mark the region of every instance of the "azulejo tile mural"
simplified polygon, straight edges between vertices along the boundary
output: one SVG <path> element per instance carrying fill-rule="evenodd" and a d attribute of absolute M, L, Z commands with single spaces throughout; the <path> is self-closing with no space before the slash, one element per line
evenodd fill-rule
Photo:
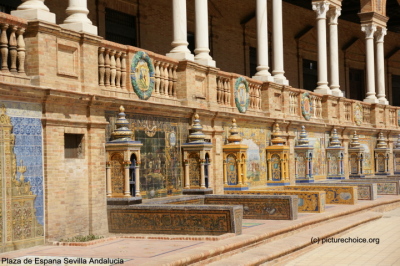
<path fill-rule="evenodd" d="M 43 158 L 42 137 L 41 114 L 41 105 L 37 104 L 18 102 L 4 101 L 0 101 L 0 153 L 1 201 L 0 208 L 3 215 L 1 223 L 2 252 L 36 245 L 44 243 L 44 235 L 43 231 L 44 219 L 43 186 Z"/>
<path fill-rule="evenodd" d="M 158 117 L 154 116 L 133 114 L 126 110 L 126 117 L 130 123 L 136 141 L 140 141 L 143 145 L 141 149 L 140 180 L 140 190 L 143 198 L 163 197 L 181 194 L 183 185 L 182 154 L 181 144 L 186 143 L 188 134 L 189 123 L 188 119 L 178 118 Z M 106 112 L 106 118 L 110 123 L 106 130 L 106 141 L 108 141 L 114 128 L 117 115 L 117 112 Z"/>
<path fill-rule="evenodd" d="M 267 179 L 266 174 L 267 173 L 266 154 L 265 149 L 269 142 L 271 138 L 271 130 L 269 127 L 268 129 L 259 127 L 241 127 L 239 124 L 239 133 L 242 138 L 241 144 L 248 145 L 247 154 L 247 185 L 251 186 L 255 186 L 264 185 Z M 224 136 L 225 140 L 229 135 L 230 123 L 223 124 L 224 132 L 225 130 Z"/>

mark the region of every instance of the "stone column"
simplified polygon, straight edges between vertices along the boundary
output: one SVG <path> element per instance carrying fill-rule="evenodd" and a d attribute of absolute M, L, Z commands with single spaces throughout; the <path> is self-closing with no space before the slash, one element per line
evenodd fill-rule
<path fill-rule="evenodd" d="M 367 90 L 366 97 L 364 100 L 364 102 L 374 103 L 378 103 L 378 99 L 376 97 L 375 88 L 375 84 L 374 51 L 374 41 L 373 43 L 374 34 L 376 31 L 376 26 L 372 24 L 363 24 L 362 27 L 362 31 L 365 32 L 366 36 L 366 67 L 367 71 L 366 76 L 367 83 L 366 86 Z"/>
<path fill-rule="evenodd" d="M 186 0 L 173 0 L 173 40 L 172 44 L 173 49 L 166 56 L 179 60 L 187 60 L 194 61 L 194 57 L 188 48 L 187 35 L 187 29 L 186 6 Z"/>
<path fill-rule="evenodd" d="M 343 97 L 343 93 L 340 89 L 339 80 L 339 72 L 338 39 L 338 18 L 341 13 L 341 9 L 338 7 L 332 7 L 328 12 L 329 35 L 330 45 L 329 53 L 330 67 L 330 88 L 333 96 Z"/>
<path fill-rule="evenodd" d="M 316 2 L 312 3 L 312 7 L 315 12 L 316 10 L 317 16 L 318 44 L 318 78 L 317 87 L 314 91 L 321 94 L 331 95 L 332 93 L 328 86 L 327 75 L 327 53 L 326 30 L 326 14 L 329 8 L 329 3 L 324 1 L 320 2 Z"/>
<path fill-rule="evenodd" d="M 18 6 L 17 10 L 11 11 L 11 15 L 23 18 L 29 20 L 40 20 L 52 23 L 56 22 L 55 14 L 50 12 L 48 7 L 44 4 L 44 0 L 22 0 L 22 4 Z"/>
<path fill-rule="evenodd" d="M 386 99 L 385 90 L 385 83 L 384 52 L 384 37 L 386 34 L 386 28 L 380 27 L 376 31 L 375 35 L 376 49 L 376 61 L 377 59 L 376 65 L 377 87 L 378 95 L 377 93 L 379 103 L 387 105 L 389 104 L 388 100 Z"/>
<path fill-rule="evenodd" d="M 269 72 L 268 59 L 268 37 L 267 14 L 267 0 L 257 0 L 256 4 L 257 28 L 257 62 L 258 60 L 257 73 L 252 78 L 262 81 L 273 81 L 273 78 Z"/>
<path fill-rule="evenodd" d="M 208 0 L 195 0 L 195 37 L 196 47 L 194 52 L 196 54 L 194 58 L 195 62 L 207 66 L 216 67 L 216 63 L 209 54 L 210 50 L 209 49 L 209 41 L 208 18 Z"/>
<path fill-rule="evenodd" d="M 130 197 L 131 195 L 130 190 L 129 173 L 129 168 L 130 162 L 124 162 L 124 169 L 125 167 L 124 176 L 124 197 Z"/>
<path fill-rule="evenodd" d="M 284 75 L 284 71 L 283 42 L 283 38 L 282 15 L 282 0 L 273 0 L 273 10 L 272 14 L 273 20 L 273 30 L 272 34 L 273 34 L 272 38 L 273 42 L 273 69 L 272 73 L 275 82 L 281 84 L 288 85 L 289 83 Z"/>
<path fill-rule="evenodd" d="M 204 165 L 205 161 L 206 160 L 202 159 L 200 161 L 200 187 L 201 189 L 205 189 L 206 188 L 205 185 L 205 180 Z"/>
<path fill-rule="evenodd" d="M 189 172 L 189 162 L 186 158 L 184 161 L 185 171 L 184 173 L 185 177 L 185 183 L 184 188 L 186 189 L 190 189 L 190 185 Z"/>
<path fill-rule="evenodd" d="M 135 196 L 137 197 L 141 197 L 140 192 L 140 162 L 138 162 L 136 163 L 135 174 L 135 179 L 136 177 L 135 184 Z"/>
<path fill-rule="evenodd" d="M 66 13 L 68 16 L 60 26 L 64 28 L 76 31 L 81 32 L 97 35 L 97 27 L 92 24 L 88 17 L 89 10 L 87 8 L 87 0 L 69 0 L 69 5 L 67 9 L 66 8 Z"/>

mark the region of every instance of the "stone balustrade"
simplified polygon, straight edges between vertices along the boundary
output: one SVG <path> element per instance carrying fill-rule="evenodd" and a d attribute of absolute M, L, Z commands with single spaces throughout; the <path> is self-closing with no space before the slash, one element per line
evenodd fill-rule
<path fill-rule="evenodd" d="M 219 71 L 217 77 L 217 103 L 220 105 L 227 106 L 231 106 L 232 85 L 232 81 L 230 73 Z"/>
<path fill-rule="evenodd" d="M 150 97 L 145 100 L 178 107 L 199 108 L 239 115 L 240 113 L 235 103 L 235 87 L 240 75 L 205 66 L 189 61 L 180 61 L 136 47 L 123 45 L 105 40 L 99 37 L 88 36 L 45 23 L 33 22 L 28 25 L 25 20 L 0 12 L 0 81 L 30 84 L 43 86 L 82 93 L 99 94 L 123 99 L 142 100 L 134 91 L 131 79 L 131 61 L 140 50 L 146 52 L 153 63 L 153 89 Z M 246 115 L 277 119 L 291 120 L 299 122 L 323 123 L 333 125 L 343 125 L 350 127 L 399 129 L 399 107 L 387 106 L 320 94 L 271 82 L 263 82 L 243 76 L 248 88 L 249 105 L 245 111 Z M 50 52 L 56 59 L 51 61 L 47 59 Z M 49 52 L 46 47 L 56 47 L 56 49 Z M 97 66 L 92 65 L 97 60 Z"/>
<path fill-rule="evenodd" d="M 26 52 L 24 34 L 26 30 L 27 26 L 27 21 L 23 19 L 0 12 L 0 50 L 1 66 L 0 64 L 1 72 L 1 80 L 15 82 L 20 83 L 16 80 L 21 80 L 26 80 L 25 67 L 25 62 Z"/>
<path fill-rule="evenodd" d="M 99 86 L 106 95 L 133 98 L 135 98 L 132 85 L 130 81 L 130 72 L 132 59 L 137 52 L 144 50 L 132 46 L 122 45 L 108 41 L 103 40 L 98 50 L 99 56 L 98 60 L 99 78 Z M 152 97 L 159 98 L 166 98 L 177 99 L 177 75 L 178 61 L 169 58 L 149 51 L 144 51 L 148 54 L 152 61 L 154 66 L 154 85 Z"/>
<path fill-rule="evenodd" d="M 258 81 L 252 79 L 248 79 L 249 87 L 249 93 L 250 99 L 249 108 L 255 110 L 261 110 L 262 102 L 261 93 L 262 83 Z"/>

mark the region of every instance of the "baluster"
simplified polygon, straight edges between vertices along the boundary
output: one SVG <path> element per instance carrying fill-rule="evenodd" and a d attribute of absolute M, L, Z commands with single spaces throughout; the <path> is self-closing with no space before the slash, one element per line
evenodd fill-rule
<path fill-rule="evenodd" d="M 253 84 L 249 84 L 249 97 L 250 99 L 249 104 L 250 108 L 254 108 L 254 93 L 253 95 L 254 89 Z"/>
<path fill-rule="evenodd" d="M 158 95 L 160 94 L 160 62 L 158 61 L 154 61 L 155 67 L 155 94 Z"/>
<path fill-rule="evenodd" d="M 9 40 L 9 45 L 10 63 L 10 72 L 17 72 L 17 41 L 16 36 L 17 26 L 12 26 Z"/>
<path fill-rule="evenodd" d="M 110 51 L 111 50 L 107 49 L 105 51 L 105 61 L 104 65 L 105 69 L 105 79 L 104 84 L 106 87 L 110 86 L 110 77 L 111 73 L 110 66 Z"/>
<path fill-rule="evenodd" d="M 104 53 L 105 49 L 104 47 L 100 47 L 98 51 L 98 55 L 99 55 L 98 59 L 99 65 L 99 86 L 104 86 L 104 80 L 105 68 L 104 63 L 105 65 L 104 58 Z"/>
<path fill-rule="evenodd" d="M 257 98 L 257 109 L 260 110 L 261 110 L 261 86 L 258 86 L 257 91 L 256 89 L 257 96 L 256 94 Z"/>
<path fill-rule="evenodd" d="M 0 40 L 0 49 L 2 62 L 1 66 L 1 70 L 4 72 L 8 72 L 8 67 L 7 63 L 8 59 L 8 47 L 7 30 L 9 26 L 8 24 L 5 24 L 1 25 L 1 31 L 2 29 Z"/>
<path fill-rule="evenodd" d="M 220 96 L 221 92 L 220 94 L 221 84 L 221 79 L 219 78 L 217 78 L 217 103 L 220 104 Z"/>
<path fill-rule="evenodd" d="M 176 86 L 178 78 L 177 75 L 177 70 L 178 66 L 176 65 L 174 65 L 173 70 L 173 97 L 176 98 L 177 98 L 177 84 Z"/>
<path fill-rule="evenodd" d="M 226 106 L 228 103 L 228 80 L 226 79 L 224 79 L 224 98 L 223 102 Z"/>
<path fill-rule="evenodd" d="M 121 76 L 121 62 L 120 60 L 121 52 L 118 51 L 115 56 L 116 64 L 116 79 L 115 84 L 116 88 L 120 88 L 121 80 L 120 82 Z"/>
<path fill-rule="evenodd" d="M 17 45 L 18 63 L 19 63 L 18 68 L 18 73 L 25 73 L 24 65 L 25 63 L 25 43 L 23 35 L 25 31 L 25 29 L 24 28 L 20 28 L 17 32 L 18 35 L 17 40 Z"/>
<path fill-rule="evenodd" d="M 110 70 L 111 76 L 110 85 L 111 87 L 115 87 L 116 68 L 116 62 L 115 57 L 116 51 L 114 50 L 112 50 L 110 54 Z"/>
<path fill-rule="evenodd" d="M 123 52 L 121 56 L 121 87 L 122 89 L 126 89 L 126 75 L 127 77 L 126 68 L 126 56 L 127 56 L 125 52 Z"/>
<path fill-rule="evenodd" d="M 230 87 L 230 82 L 228 81 L 230 81 L 228 78 L 226 83 L 227 85 L 227 104 L 229 105 L 231 104 L 230 100 L 231 96 Z"/>
<path fill-rule="evenodd" d="M 169 65 L 167 62 L 164 67 L 164 96 L 167 97 L 168 97 L 169 80 L 169 75 L 168 71 Z"/>
<path fill-rule="evenodd" d="M 164 95 L 164 92 L 165 74 L 164 70 L 165 64 L 164 62 L 160 62 L 160 95 Z"/>
<path fill-rule="evenodd" d="M 169 97 L 173 97 L 173 66 L 171 63 L 169 66 L 168 76 L 169 74 L 169 84 L 168 88 L 169 90 L 169 94 L 168 92 Z"/>

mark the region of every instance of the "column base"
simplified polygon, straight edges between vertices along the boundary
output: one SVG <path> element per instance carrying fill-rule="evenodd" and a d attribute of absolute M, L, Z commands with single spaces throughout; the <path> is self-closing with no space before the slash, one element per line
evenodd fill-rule
<path fill-rule="evenodd" d="M 330 89 L 327 85 L 322 85 L 324 86 L 320 86 L 315 89 L 314 92 L 317 93 L 325 95 L 332 95 L 332 91 Z"/>
<path fill-rule="evenodd" d="M 17 10 L 11 11 L 11 15 L 15 16 L 29 20 L 39 20 L 48 22 L 56 24 L 56 18 L 55 14 L 50 12 L 38 9 L 30 9 L 28 10 Z"/>
<path fill-rule="evenodd" d="M 382 99 L 378 99 L 378 100 L 380 104 L 389 105 L 389 103 L 387 99 L 383 98 Z"/>
<path fill-rule="evenodd" d="M 94 35 L 98 35 L 98 31 L 96 26 L 90 24 L 84 23 L 69 23 L 67 24 L 60 24 L 61 27 L 67 29 L 75 31 L 80 32 L 88 33 Z"/>
<path fill-rule="evenodd" d="M 216 61 L 215 61 L 211 59 L 198 59 L 194 58 L 194 60 L 195 62 L 205 66 L 212 67 L 214 67 L 215 69 L 216 65 Z"/>
<path fill-rule="evenodd" d="M 332 94 L 333 96 L 342 97 L 343 97 L 344 94 L 343 93 L 340 89 L 332 90 L 331 88 Z"/>
<path fill-rule="evenodd" d="M 190 61 L 194 61 L 194 55 L 189 53 L 167 53 L 166 56 L 180 61 L 186 61 L 184 60 Z"/>
<path fill-rule="evenodd" d="M 285 85 L 289 85 L 289 81 L 287 80 L 285 76 L 273 76 L 274 82 L 280 84 Z"/>
<path fill-rule="evenodd" d="M 274 78 L 271 75 L 267 76 L 268 75 L 264 76 L 256 76 L 258 75 L 252 77 L 252 79 L 254 79 L 264 82 L 274 82 Z"/>
<path fill-rule="evenodd" d="M 375 97 L 368 98 L 366 98 L 362 101 L 369 103 L 379 103 L 378 99 L 374 96 Z"/>

